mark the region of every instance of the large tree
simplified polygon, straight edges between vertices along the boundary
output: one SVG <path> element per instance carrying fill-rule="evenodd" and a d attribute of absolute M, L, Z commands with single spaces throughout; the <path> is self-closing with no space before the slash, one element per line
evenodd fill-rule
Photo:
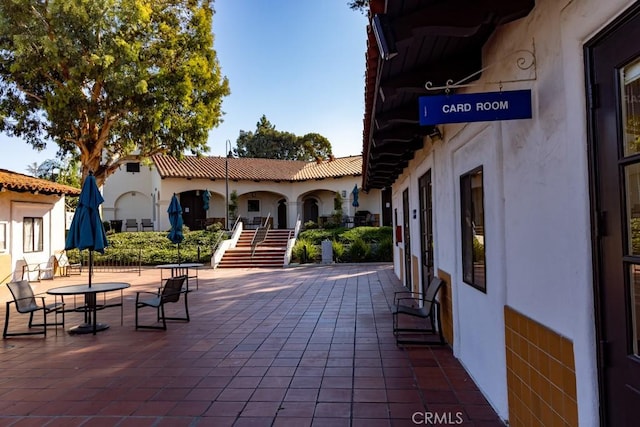
<path fill-rule="evenodd" d="M 363 14 L 367 14 L 369 6 L 369 0 L 349 0 L 348 2 L 348 6 L 353 10 L 357 10 L 363 13 Z"/>
<path fill-rule="evenodd" d="M 236 154 L 240 157 L 265 158 L 285 160 L 302 160 L 309 161 L 318 158 L 328 158 L 332 152 L 332 148 L 328 139 L 316 133 L 310 133 L 303 136 L 298 136 L 289 132 L 278 131 L 272 123 L 263 115 L 257 123 L 255 132 L 241 131 L 236 143 Z"/>
<path fill-rule="evenodd" d="M 102 183 L 128 156 L 134 155 L 141 159 L 160 152 L 180 157 L 187 151 L 195 155 L 208 151 L 207 143 L 208 131 L 220 123 L 222 98 L 229 94 L 228 80 L 221 75 L 212 37 L 213 0 L 0 0 L 0 130 L 12 136 L 22 137 L 36 149 L 42 149 L 49 140 L 58 144 L 60 158 L 69 153 L 80 158 L 83 178 L 91 170 Z"/>

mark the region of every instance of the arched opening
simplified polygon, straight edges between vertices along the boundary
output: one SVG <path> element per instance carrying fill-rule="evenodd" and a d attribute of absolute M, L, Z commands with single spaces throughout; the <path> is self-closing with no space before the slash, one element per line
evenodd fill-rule
<path fill-rule="evenodd" d="M 303 208 L 303 222 L 313 221 L 313 222 L 317 223 L 319 214 L 318 209 L 318 201 L 314 198 L 309 198 L 304 201 Z"/>
<path fill-rule="evenodd" d="M 285 199 L 281 199 L 278 201 L 277 212 L 277 228 L 280 229 L 286 229 L 287 227 L 287 204 Z"/>

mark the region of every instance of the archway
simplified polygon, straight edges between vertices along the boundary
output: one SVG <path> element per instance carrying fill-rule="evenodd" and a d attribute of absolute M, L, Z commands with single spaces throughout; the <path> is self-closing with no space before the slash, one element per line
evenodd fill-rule
<path fill-rule="evenodd" d="M 285 199 L 281 199 L 278 201 L 277 212 L 277 228 L 280 229 L 286 229 L 287 227 L 287 204 Z"/>
<path fill-rule="evenodd" d="M 317 223 L 319 214 L 318 207 L 318 201 L 314 198 L 308 198 L 304 200 L 303 209 L 303 222 L 313 221 L 313 222 Z"/>

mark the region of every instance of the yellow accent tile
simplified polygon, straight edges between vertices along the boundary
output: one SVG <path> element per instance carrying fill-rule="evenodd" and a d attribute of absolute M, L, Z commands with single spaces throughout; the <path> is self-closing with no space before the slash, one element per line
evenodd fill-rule
<path fill-rule="evenodd" d="M 565 409 L 564 416 L 566 424 L 577 427 L 578 425 L 578 409 L 576 400 L 572 399 L 565 395 L 564 406 Z"/>
<path fill-rule="evenodd" d="M 554 333 L 549 333 L 548 338 L 549 339 L 548 346 L 549 344 L 548 350 L 551 356 L 557 360 L 561 362 L 561 354 L 562 342 L 563 338 L 559 335 Z"/>
<path fill-rule="evenodd" d="M 563 386 L 563 367 L 558 360 L 551 358 L 553 359 L 549 359 L 549 378 L 552 384 L 560 388 Z"/>
<path fill-rule="evenodd" d="M 530 339 L 533 344 L 537 347 L 539 346 L 539 341 L 540 327 L 536 324 L 532 324 L 532 326 L 530 330 Z"/>
<path fill-rule="evenodd" d="M 577 400 L 576 380 L 575 373 L 573 370 L 565 366 L 564 365 L 562 372 L 562 388 L 567 395 L 571 398 Z"/>
<path fill-rule="evenodd" d="M 560 360 L 564 366 L 575 366 L 573 347 L 572 342 L 565 338 L 562 340 L 561 347 L 561 353 Z"/>
<path fill-rule="evenodd" d="M 540 324 L 510 308 L 505 306 L 505 339 L 507 367 L 507 379 L 510 425 L 515 426 L 573 427 L 577 425 L 576 387 L 573 346 L 571 341 Z"/>
<path fill-rule="evenodd" d="M 563 413 L 564 395 L 562 391 L 557 387 L 551 386 L 550 391 L 551 389 L 551 399 L 550 403 L 553 410 L 559 413 Z"/>

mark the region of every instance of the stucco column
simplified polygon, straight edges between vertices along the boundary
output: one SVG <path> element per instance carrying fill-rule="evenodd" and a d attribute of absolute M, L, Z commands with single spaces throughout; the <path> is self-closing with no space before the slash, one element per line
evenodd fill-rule
<path fill-rule="evenodd" d="M 156 224 L 157 222 L 157 231 L 169 230 L 170 226 L 167 210 L 171 200 L 160 200 L 157 204 L 158 208 L 157 219 Z"/>
<path fill-rule="evenodd" d="M 292 229 L 295 227 L 296 221 L 299 213 L 300 217 L 300 220 L 303 221 L 302 203 L 297 199 L 294 201 L 287 201 L 287 210 L 288 214 L 287 223 L 288 221 L 287 227 Z"/>

